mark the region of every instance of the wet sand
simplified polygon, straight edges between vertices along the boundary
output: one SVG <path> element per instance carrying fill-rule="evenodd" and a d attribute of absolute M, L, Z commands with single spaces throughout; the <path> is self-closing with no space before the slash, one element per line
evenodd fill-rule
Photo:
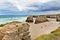
<path fill-rule="evenodd" d="M 60 26 L 60 22 L 56 22 L 56 20 L 54 19 L 49 19 L 48 18 L 49 22 L 39 23 L 40 24 L 29 23 L 30 27 L 31 40 L 33 40 L 37 37 L 41 35 L 50 33 L 50 32 L 55 30 Z"/>

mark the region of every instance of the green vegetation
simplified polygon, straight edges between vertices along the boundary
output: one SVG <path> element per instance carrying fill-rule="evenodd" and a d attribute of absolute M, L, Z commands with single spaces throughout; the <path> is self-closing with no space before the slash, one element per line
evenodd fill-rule
<path fill-rule="evenodd" d="M 54 31 L 53 30 L 50 34 L 46 34 L 39 37 L 34 40 L 58 40 L 59 37 L 60 39 L 60 26 L 59 28 Z"/>
<path fill-rule="evenodd" d="M 54 38 L 56 36 L 53 34 L 49 34 L 47 35 L 43 35 L 35 39 L 36 40 L 49 40 L 50 38 Z"/>
<path fill-rule="evenodd" d="M 0 27 L 2 27 L 6 24 L 0 24 Z"/>

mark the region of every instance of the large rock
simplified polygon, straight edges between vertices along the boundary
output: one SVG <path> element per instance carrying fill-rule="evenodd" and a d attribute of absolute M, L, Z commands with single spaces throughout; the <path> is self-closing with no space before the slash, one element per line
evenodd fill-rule
<path fill-rule="evenodd" d="M 36 24 L 48 21 L 46 17 L 47 16 L 38 16 L 35 21 L 35 25 Z"/>
<path fill-rule="evenodd" d="M 32 16 L 35 18 L 39 16 L 37 15 Z"/>
<path fill-rule="evenodd" d="M 60 16 L 58 15 L 57 14 L 56 21 L 60 21 Z"/>
<path fill-rule="evenodd" d="M 18 30 L 10 30 L 12 31 L 7 31 L 2 40 L 18 40 Z"/>
<path fill-rule="evenodd" d="M 33 16 L 29 16 L 28 18 L 27 16 L 26 22 L 30 22 L 29 23 L 33 22 Z"/>
<path fill-rule="evenodd" d="M 5 24 L 5 26 L 3 26 L 3 28 L 0 29 L 0 40 L 22 40 L 23 37 L 23 35 L 27 36 L 27 35 L 29 35 L 27 32 L 27 31 L 29 31 L 29 25 L 27 23 L 21 23 L 21 22 L 10 22 L 10 23 Z M 22 35 L 21 34 L 22 34 Z M 26 35 L 25 34 L 26 34 Z M 27 39 L 26 39 L 27 40 Z"/>
<path fill-rule="evenodd" d="M 47 15 L 47 18 L 56 18 L 56 15 Z"/>

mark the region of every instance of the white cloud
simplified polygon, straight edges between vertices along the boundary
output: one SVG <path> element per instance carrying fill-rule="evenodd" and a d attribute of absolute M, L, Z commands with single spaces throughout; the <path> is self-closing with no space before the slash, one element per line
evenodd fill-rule
<path fill-rule="evenodd" d="M 40 2 L 44 3 L 52 0 L 10 0 L 8 1 L 12 3 L 21 11 L 29 9 L 34 9 L 33 7 L 26 7 L 30 4 L 36 2 Z M 36 9 L 38 8 L 35 8 L 35 10 Z"/>
<path fill-rule="evenodd" d="M 9 0 L 0 0 L 0 9 L 9 10 L 15 11 L 18 10 L 16 6 L 13 4 L 9 2 L 7 1 Z"/>
<path fill-rule="evenodd" d="M 49 1 L 53 1 L 51 0 L 0 0 L 0 8 L 6 9 L 15 10 L 19 9 L 19 11 L 22 11 L 30 9 L 35 10 L 37 10 L 37 8 L 33 7 L 29 7 L 27 6 L 35 2 L 37 3 L 37 2 L 41 3 L 39 2 L 44 3 L 45 3 Z M 9 3 L 10 3 L 10 4 L 9 5 Z"/>

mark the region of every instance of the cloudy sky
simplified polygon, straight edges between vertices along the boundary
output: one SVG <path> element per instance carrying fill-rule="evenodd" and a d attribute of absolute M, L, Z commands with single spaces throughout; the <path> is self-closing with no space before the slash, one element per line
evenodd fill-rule
<path fill-rule="evenodd" d="M 40 12 L 53 11 L 59 11 L 60 9 L 60 4 L 59 0 L 0 0 L 0 15 L 18 15 L 22 14 L 20 15 L 27 14 L 25 15 L 30 14 L 34 13 L 32 14 L 36 13 L 34 14 L 40 14 Z"/>

